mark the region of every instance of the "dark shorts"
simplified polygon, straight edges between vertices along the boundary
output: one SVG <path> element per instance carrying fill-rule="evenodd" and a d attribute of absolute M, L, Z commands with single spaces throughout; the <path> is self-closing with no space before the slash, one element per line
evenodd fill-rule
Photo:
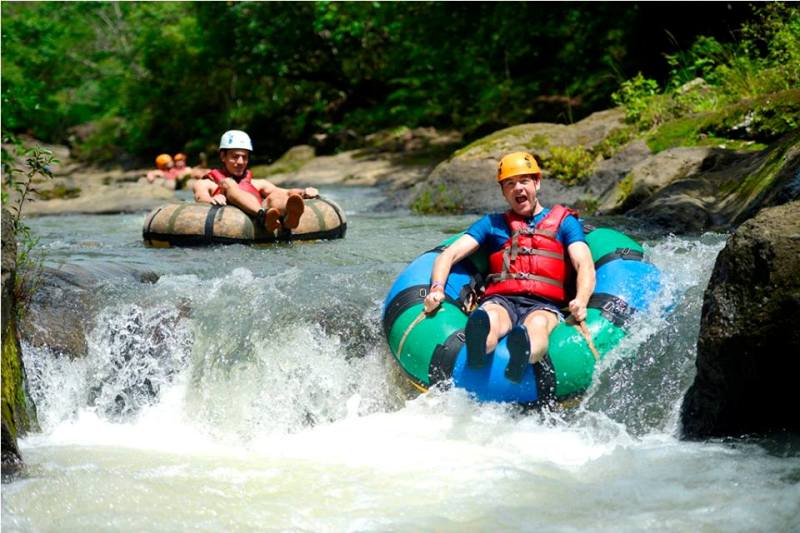
<path fill-rule="evenodd" d="M 508 313 L 513 325 L 522 324 L 526 317 L 531 313 L 538 310 L 546 310 L 552 312 L 558 317 L 559 321 L 563 321 L 564 317 L 559 308 L 554 304 L 545 300 L 530 296 L 514 295 L 515 296 L 491 295 L 482 301 L 480 307 L 488 303 L 497 304 L 504 308 Z"/>

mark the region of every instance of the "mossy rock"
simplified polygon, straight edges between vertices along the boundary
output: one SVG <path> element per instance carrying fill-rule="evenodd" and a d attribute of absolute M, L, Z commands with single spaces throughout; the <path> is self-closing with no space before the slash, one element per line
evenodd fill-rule
<path fill-rule="evenodd" d="M 40 190 L 38 193 L 39 198 L 43 200 L 66 199 L 76 198 L 80 196 L 81 190 L 79 187 L 71 187 L 63 185 L 57 185 L 47 190 Z"/>
<path fill-rule="evenodd" d="M 528 151 L 539 159 L 546 179 L 547 203 L 573 203 L 578 199 L 598 196 L 583 182 L 590 176 L 595 160 L 600 157 L 594 150 L 615 132 L 625 127 L 623 110 L 613 109 L 595 113 L 575 124 L 570 125 L 545 123 L 523 124 L 500 130 L 478 140 L 455 152 L 431 172 L 426 183 L 417 188 L 410 204 L 415 209 L 425 212 L 445 213 L 460 212 L 482 212 L 504 210 L 508 207 L 498 190 L 495 177 L 498 161 L 505 154 L 517 151 Z M 548 162 L 558 163 L 549 169 Z M 596 201 L 592 199 L 589 203 L 596 205 Z"/>
<path fill-rule="evenodd" d="M 15 303 L 16 267 L 16 242 L 11 215 L 7 209 L 2 210 L 2 330 L 0 334 L 2 338 L 2 465 L 4 477 L 21 464 L 21 459 L 16 444 L 17 436 L 24 433 L 35 426 L 35 412 L 32 405 L 27 400 L 25 393 L 25 374 L 17 329 L 17 309 Z"/>
<path fill-rule="evenodd" d="M 791 89 L 758 97 L 758 98 L 742 101 L 717 113 L 707 121 L 701 132 L 731 139 L 745 139 L 765 143 L 772 142 L 784 135 L 800 128 L 800 89 Z"/>
<path fill-rule="evenodd" d="M 696 172 L 687 173 L 685 178 L 673 180 L 653 193 L 649 198 L 626 214 L 667 226 L 674 232 L 690 232 L 725 229 L 738 225 L 752 216 L 764 206 L 777 205 L 797 199 L 800 195 L 800 131 L 795 131 L 772 143 L 767 150 L 756 152 L 739 152 L 711 147 Z"/>
<path fill-rule="evenodd" d="M 665 122 L 649 135 L 647 141 L 651 150 L 656 153 L 679 146 L 715 146 L 732 150 L 756 151 L 766 148 L 766 144 L 774 141 L 784 135 L 800 128 L 800 89 L 792 89 L 761 96 L 757 98 L 740 101 L 721 110 L 688 115 Z"/>
<path fill-rule="evenodd" d="M 541 123 L 522 124 L 503 129 L 475 141 L 454 153 L 450 159 L 479 159 L 487 157 L 498 158 L 503 154 L 515 151 L 527 151 L 543 158 L 549 157 L 551 146 L 582 146 L 589 151 L 608 138 L 611 132 L 624 127 L 624 112 L 618 108 L 594 113 L 574 124 L 567 125 L 563 124 Z"/>

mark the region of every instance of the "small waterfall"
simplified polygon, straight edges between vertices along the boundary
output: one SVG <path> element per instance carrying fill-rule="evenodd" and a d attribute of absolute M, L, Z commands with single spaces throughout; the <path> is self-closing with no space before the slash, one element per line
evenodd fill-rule
<path fill-rule="evenodd" d="M 92 409 L 101 417 L 116 421 L 125 421 L 134 416 L 144 407 L 158 402 L 162 389 L 171 385 L 177 376 L 186 366 L 191 344 L 190 332 L 180 309 L 164 306 L 144 308 L 134 303 L 105 308 L 97 316 L 96 325 L 87 336 L 88 355 L 84 358 L 74 359 L 52 353 L 48 349 L 26 345 L 23 349 L 30 393 L 38 409 L 43 428 L 51 428 L 56 424 L 72 418 L 82 409 Z"/>
<path fill-rule="evenodd" d="M 25 347 L 29 386 L 46 430 L 89 410 L 107 423 L 133 422 L 143 409 L 165 400 L 178 402 L 185 421 L 220 440 L 247 441 L 259 435 L 282 434 L 343 418 L 399 408 L 407 396 L 384 346 L 377 301 L 346 301 L 332 286 L 319 292 L 330 296 L 315 298 L 303 294 L 291 272 L 283 277 L 260 278 L 244 267 L 202 284 L 204 291 L 190 291 L 199 282 L 195 276 L 165 276 L 153 287 L 153 293 L 113 290 L 105 307 L 95 316 L 95 327 L 87 334 L 88 357 L 72 360 L 41 348 Z M 180 388 L 181 395 L 164 395 L 169 388 Z M 281 300 L 295 305 L 275 305 Z"/>

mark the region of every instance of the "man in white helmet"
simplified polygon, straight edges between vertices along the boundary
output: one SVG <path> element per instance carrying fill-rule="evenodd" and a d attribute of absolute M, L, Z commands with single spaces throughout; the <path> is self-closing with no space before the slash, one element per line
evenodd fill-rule
<path fill-rule="evenodd" d="M 301 216 L 304 211 L 304 198 L 313 198 L 318 196 L 317 188 L 309 187 L 302 189 L 283 189 L 264 179 L 253 179 L 252 173 L 248 168 L 249 156 L 252 151 L 252 143 L 247 133 L 239 130 L 229 130 L 222 135 L 218 151 L 223 168 L 212 170 L 195 183 L 193 188 L 196 201 L 218 205 L 235 205 L 264 225 L 268 231 L 273 231 L 282 225 L 286 229 L 293 229 L 297 227 Z"/>

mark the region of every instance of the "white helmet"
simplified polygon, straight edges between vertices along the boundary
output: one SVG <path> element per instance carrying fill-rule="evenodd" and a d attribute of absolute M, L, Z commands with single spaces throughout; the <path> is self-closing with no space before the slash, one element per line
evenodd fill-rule
<path fill-rule="evenodd" d="M 252 152 L 253 150 L 251 140 L 246 132 L 239 130 L 229 130 L 222 135 L 220 142 L 219 149 L 245 149 Z"/>

